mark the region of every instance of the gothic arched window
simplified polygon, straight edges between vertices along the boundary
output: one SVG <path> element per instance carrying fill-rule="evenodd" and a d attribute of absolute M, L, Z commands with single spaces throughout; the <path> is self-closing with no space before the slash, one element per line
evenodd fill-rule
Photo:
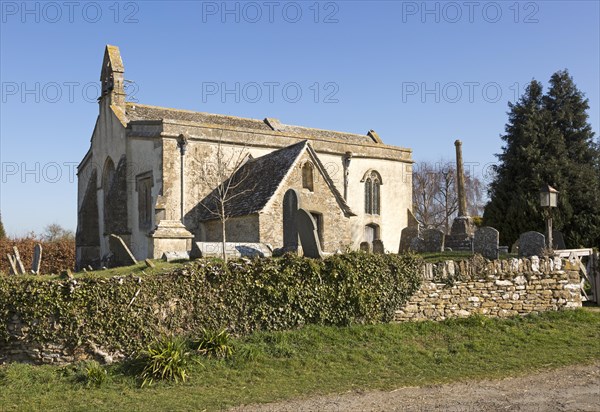
<path fill-rule="evenodd" d="M 313 167 L 312 163 L 308 162 L 306 162 L 302 167 L 302 186 L 310 191 L 314 191 L 314 187 L 313 178 L 314 180 L 313 171 Z"/>
<path fill-rule="evenodd" d="M 374 171 L 369 171 L 362 180 L 365 185 L 365 213 L 373 215 L 379 215 L 381 210 L 381 191 L 380 187 L 382 183 L 381 177 L 378 172 Z"/>

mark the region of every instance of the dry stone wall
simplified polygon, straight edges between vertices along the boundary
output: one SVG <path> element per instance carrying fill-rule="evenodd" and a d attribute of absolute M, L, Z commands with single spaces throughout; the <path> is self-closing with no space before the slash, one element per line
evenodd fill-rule
<path fill-rule="evenodd" d="M 578 271 L 565 260 L 558 258 L 539 258 L 534 256 L 530 259 L 514 259 L 499 261 L 487 261 L 477 258 L 461 262 L 448 261 L 436 264 L 426 263 L 422 269 L 423 282 L 421 287 L 395 315 L 395 321 L 442 320 L 455 317 L 465 317 L 476 314 L 494 317 L 505 317 L 581 307 L 580 280 Z"/>

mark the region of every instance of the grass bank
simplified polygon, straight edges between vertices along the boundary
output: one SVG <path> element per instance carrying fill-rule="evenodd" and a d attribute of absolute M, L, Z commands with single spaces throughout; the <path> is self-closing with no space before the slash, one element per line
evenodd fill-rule
<path fill-rule="evenodd" d="M 271 401 L 352 390 L 387 389 L 403 386 L 420 385 L 470 379 L 495 378 L 600 359 L 600 313 L 586 310 L 575 310 L 504 320 L 475 317 L 438 323 L 431 322 L 343 327 L 311 326 L 288 332 L 257 333 L 235 341 L 236 353 L 229 361 L 202 358 L 190 368 L 190 381 L 177 385 L 160 383 L 140 390 L 138 380 L 122 364 L 108 367 L 108 379 L 100 387 L 88 388 L 81 382 L 82 365 L 55 367 L 14 364 L 0 367 L 0 410 L 217 410 L 240 404 Z"/>

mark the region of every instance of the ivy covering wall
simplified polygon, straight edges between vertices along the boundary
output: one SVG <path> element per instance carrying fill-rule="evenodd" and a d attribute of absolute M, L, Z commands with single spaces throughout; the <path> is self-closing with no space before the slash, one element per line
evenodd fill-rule
<path fill-rule="evenodd" d="M 29 276 L 0 276 L 0 353 L 15 350 L 15 345 L 38 349 L 42 356 L 48 344 L 68 357 L 91 346 L 100 347 L 104 351 L 131 354 L 161 334 L 195 334 L 202 328 L 227 328 L 233 334 L 246 334 L 256 330 L 277 330 L 294 328 L 307 324 L 347 325 L 354 323 L 392 322 L 395 313 L 420 287 L 419 260 L 413 256 L 377 255 L 353 252 L 343 255 L 336 255 L 323 260 L 313 260 L 289 255 L 281 258 L 231 261 L 226 266 L 220 261 L 203 260 L 193 261 L 167 274 L 104 278 L 90 275 L 73 279 L 47 279 Z"/>

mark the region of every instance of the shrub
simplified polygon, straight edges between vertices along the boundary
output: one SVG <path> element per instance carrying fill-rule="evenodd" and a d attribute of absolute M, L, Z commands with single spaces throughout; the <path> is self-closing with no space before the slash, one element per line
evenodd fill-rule
<path fill-rule="evenodd" d="M 197 351 L 201 354 L 208 357 L 227 358 L 233 354 L 232 338 L 225 328 L 219 331 L 208 329 L 203 329 L 201 337 L 193 343 Z"/>
<path fill-rule="evenodd" d="M 149 345 L 147 349 L 140 354 L 140 358 L 144 366 L 140 377 L 142 380 L 142 386 L 151 385 L 157 380 L 173 381 L 177 384 L 179 381 L 186 382 L 188 375 L 187 371 L 190 361 L 190 353 L 186 342 L 182 338 L 170 336 L 165 336 L 156 340 Z"/>
<path fill-rule="evenodd" d="M 42 254 L 41 271 L 42 274 L 58 273 L 62 270 L 75 268 L 75 240 L 68 238 L 47 242 L 37 239 L 32 235 L 21 238 L 8 238 L 0 239 L 0 271 L 6 274 L 10 273 L 10 266 L 6 254 L 13 254 L 13 246 L 17 246 L 21 257 L 22 262 L 26 270 L 31 269 L 31 263 L 33 260 L 34 248 L 36 243 L 41 243 L 43 250 Z"/>
<path fill-rule="evenodd" d="M 145 348 L 155 337 L 165 333 L 188 334 L 208 327 L 218 331 L 225 329 L 234 336 L 246 335 L 254 331 L 267 331 L 293 329 L 308 324 L 343 325 L 388 322 L 392 320 L 395 312 L 418 289 L 421 279 L 419 274 L 420 260 L 413 255 L 371 254 L 353 252 L 317 260 L 288 255 L 278 258 L 230 261 L 226 265 L 222 261 L 200 259 L 179 267 L 168 273 L 151 274 L 140 277 L 131 275 L 106 278 L 95 274 L 88 274 L 69 279 L 27 276 L 0 276 L 0 318 L 7 321 L 0 324 L 0 354 L 9 349 L 12 341 L 34 345 L 48 343 L 60 344 L 69 353 L 83 347 L 82 342 L 92 342 L 109 352 L 131 353 Z M 17 319 L 28 332 L 25 337 L 14 336 L 8 320 Z"/>

